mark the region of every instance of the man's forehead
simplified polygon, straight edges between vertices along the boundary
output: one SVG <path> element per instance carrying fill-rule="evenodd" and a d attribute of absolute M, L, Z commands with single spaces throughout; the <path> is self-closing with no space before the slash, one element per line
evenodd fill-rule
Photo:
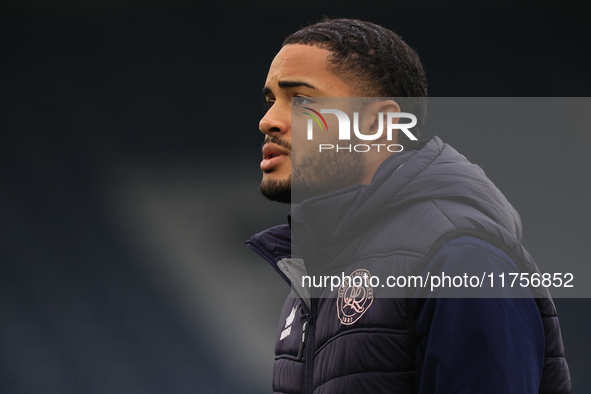
<path fill-rule="evenodd" d="M 263 91 L 264 94 L 275 93 L 281 90 L 298 87 L 310 88 L 316 90 L 322 96 L 333 94 L 336 96 L 347 96 L 349 92 L 349 87 L 347 83 L 335 75 L 329 68 L 328 58 L 330 51 L 316 46 L 297 44 L 291 44 L 283 47 L 276 56 L 271 65 Z"/>
<path fill-rule="evenodd" d="M 314 45 L 294 44 L 290 44 L 281 48 L 275 57 L 272 64 L 283 65 L 293 65 L 297 66 L 308 65 L 323 65 L 330 53 L 329 51 Z"/>
<path fill-rule="evenodd" d="M 314 46 L 297 44 L 291 44 L 283 47 L 275 57 L 270 67 L 267 79 L 267 83 L 272 82 L 277 83 L 280 81 L 304 81 L 311 77 L 319 74 L 328 73 L 326 60 L 329 53 L 328 51 Z"/>

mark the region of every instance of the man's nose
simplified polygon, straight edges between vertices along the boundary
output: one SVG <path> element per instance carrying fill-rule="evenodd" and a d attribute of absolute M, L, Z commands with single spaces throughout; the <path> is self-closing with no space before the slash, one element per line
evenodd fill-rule
<path fill-rule="evenodd" d="M 289 105 L 285 108 L 280 107 L 279 105 L 275 104 L 269 109 L 265 115 L 261 120 L 259 124 L 259 128 L 261 132 L 268 135 L 279 134 L 284 134 L 288 132 L 290 127 L 291 110 Z"/>

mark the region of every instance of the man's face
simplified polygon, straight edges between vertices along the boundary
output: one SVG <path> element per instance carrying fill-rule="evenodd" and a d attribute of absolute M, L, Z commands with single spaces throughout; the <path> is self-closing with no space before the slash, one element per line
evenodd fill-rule
<path fill-rule="evenodd" d="M 343 155 L 331 157 L 338 162 L 332 161 L 328 155 L 313 154 L 312 146 L 305 142 L 304 130 L 298 132 L 293 141 L 298 148 L 297 156 L 292 173 L 292 137 L 291 120 L 292 98 L 294 104 L 302 107 L 315 105 L 313 101 L 306 98 L 315 97 L 350 97 L 352 93 L 348 84 L 329 71 L 327 59 L 331 52 L 314 46 L 294 44 L 283 47 L 272 62 L 263 91 L 270 108 L 260 122 L 260 130 L 266 135 L 263 150 L 263 160 L 260 166 L 263 173 L 261 192 L 270 199 L 286 203 L 291 202 L 292 182 L 298 190 L 303 191 L 302 198 L 307 198 L 322 192 L 334 190 L 354 184 L 359 179 L 360 163 L 351 162 L 343 163 Z M 345 174 L 345 179 L 335 180 L 335 174 Z M 331 184 L 337 185 L 326 191 L 326 185 Z"/>

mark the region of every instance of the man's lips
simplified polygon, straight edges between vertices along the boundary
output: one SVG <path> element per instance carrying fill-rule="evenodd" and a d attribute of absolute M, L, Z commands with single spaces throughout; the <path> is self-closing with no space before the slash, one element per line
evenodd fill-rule
<path fill-rule="evenodd" d="M 288 150 L 277 145 L 273 143 L 267 143 L 262 147 L 263 159 L 260 165 L 261 171 L 270 171 L 278 164 L 286 158 L 289 154 Z"/>

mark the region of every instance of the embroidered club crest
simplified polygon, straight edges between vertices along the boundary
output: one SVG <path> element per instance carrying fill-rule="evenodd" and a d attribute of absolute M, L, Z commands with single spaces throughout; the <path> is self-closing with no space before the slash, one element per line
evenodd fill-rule
<path fill-rule="evenodd" d="M 356 322 L 367 310 L 371 305 L 373 301 L 373 289 L 370 284 L 371 275 L 368 270 L 362 269 L 358 269 L 345 278 L 338 291 L 338 296 L 336 301 L 337 311 L 337 316 L 343 325 L 350 325 Z"/>

